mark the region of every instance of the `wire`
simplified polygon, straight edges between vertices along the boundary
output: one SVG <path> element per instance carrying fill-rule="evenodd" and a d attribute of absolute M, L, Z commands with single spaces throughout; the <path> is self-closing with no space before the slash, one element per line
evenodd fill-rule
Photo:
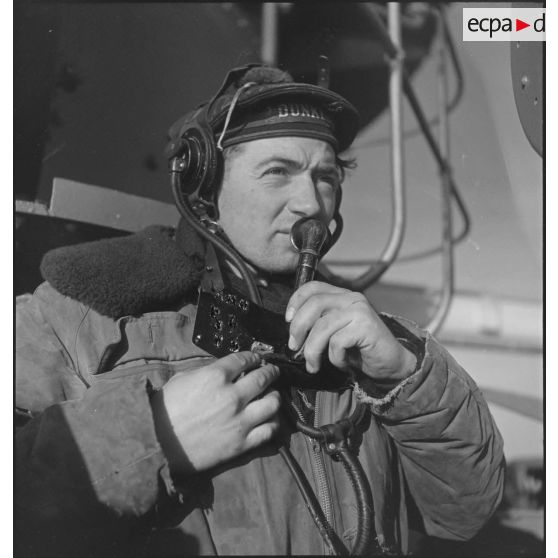
<path fill-rule="evenodd" d="M 232 100 L 229 107 L 223 129 L 219 137 L 217 142 L 216 147 L 219 151 L 223 151 L 222 143 L 230 122 L 231 116 L 232 118 L 232 113 L 235 107 L 242 92 L 246 89 L 256 84 L 256 82 L 248 82 L 243 85 L 236 91 Z"/>
<path fill-rule="evenodd" d="M 326 519 L 314 494 L 313 491 L 300 467 L 286 446 L 279 446 L 278 450 L 296 483 L 303 498 L 310 514 L 322 537 L 333 554 L 340 556 L 347 556 L 348 552 L 340 543 L 332 538 Z"/>
<path fill-rule="evenodd" d="M 196 215 L 183 196 L 180 183 L 180 173 L 171 171 L 171 183 L 174 200 L 180 213 L 192 226 L 201 236 L 210 242 L 228 258 L 239 271 L 248 288 L 250 300 L 260 306 L 262 305 L 261 298 L 254 280 L 249 270 L 240 256 L 233 248 L 229 246 L 214 233 L 209 231 L 198 219 Z"/>

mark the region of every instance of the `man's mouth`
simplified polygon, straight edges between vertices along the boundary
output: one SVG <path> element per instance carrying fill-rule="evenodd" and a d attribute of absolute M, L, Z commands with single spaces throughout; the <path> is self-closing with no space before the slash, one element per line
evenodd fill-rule
<path fill-rule="evenodd" d="M 291 251 L 297 252 L 291 241 L 291 230 L 290 228 L 288 229 L 281 229 L 277 231 L 277 234 L 281 235 L 281 238 L 284 238 L 285 243 L 287 243 L 290 250 Z"/>

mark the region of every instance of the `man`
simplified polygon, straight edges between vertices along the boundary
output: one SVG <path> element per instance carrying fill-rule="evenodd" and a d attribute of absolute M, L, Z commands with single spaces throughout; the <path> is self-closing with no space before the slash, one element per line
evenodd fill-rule
<path fill-rule="evenodd" d="M 289 239 L 293 223 L 308 217 L 336 226 L 345 164 L 338 154 L 350 145 L 358 129 L 356 110 L 344 98 L 322 87 L 294 83 L 289 75 L 276 69 L 254 66 L 231 71 L 215 98 L 173 125 L 169 149 L 175 196 L 184 218 L 175 231 L 155 226 L 132 236 L 56 250 L 46 255 L 41 268 L 46 281 L 29 300 L 19 305 L 17 406 L 29 420 L 18 435 L 17 541 L 22 556 L 176 556 L 207 554 L 320 554 L 333 552 L 406 553 L 413 549 L 414 531 L 442 539 L 467 540 L 490 518 L 501 497 L 503 477 L 502 441 L 476 384 L 435 340 L 406 321 L 378 315 L 363 295 L 319 281 L 308 282 L 292 293 L 298 256 Z M 328 447 L 308 434 L 310 426 L 348 425 L 331 460 Z M 235 332 L 244 312 L 247 327 L 225 348 L 226 327 Z M 265 340 L 250 329 L 255 321 L 271 332 Z M 295 411 L 304 434 L 288 417 Z M 263 309 L 244 299 L 259 297 Z M 214 328 L 207 339 L 204 320 Z M 225 317 L 225 308 L 240 307 Z"/>

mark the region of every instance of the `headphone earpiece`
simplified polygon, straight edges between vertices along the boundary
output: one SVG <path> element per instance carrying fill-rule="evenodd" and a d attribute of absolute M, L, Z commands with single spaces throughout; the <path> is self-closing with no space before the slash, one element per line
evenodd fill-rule
<path fill-rule="evenodd" d="M 205 112 L 204 110 L 189 123 L 189 127 L 181 134 L 180 145 L 180 153 L 183 163 L 183 168 L 180 174 L 181 191 L 184 198 L 188 198 L 192 205 L 202 203 L 210 217 L 217 218 L 216 195 L 217 188 L 216 184 L 220 179 L 220 174 L 222 166 L 222 157 L 218 152 L 212 130 L 207 123 Z"/>

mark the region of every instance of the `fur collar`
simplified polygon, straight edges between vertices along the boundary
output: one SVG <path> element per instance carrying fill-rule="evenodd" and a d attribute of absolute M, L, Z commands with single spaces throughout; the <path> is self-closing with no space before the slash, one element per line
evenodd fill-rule
<path fill-rule="evenodd" d="M 77 300 L 104 315 L 115 318 L 127 315 L 135 315 L 148 311 L 170 309 L 190 294 L 198 286 L 204 269 L 205 247 L 200 237 L 182 220 L 177 229 L 158 226 L 151 226 L 135 234 L 122 237 L 107 239 L 54 249 L 45 255 L 40 267 L 43 278 L 62 294 Z"/>

